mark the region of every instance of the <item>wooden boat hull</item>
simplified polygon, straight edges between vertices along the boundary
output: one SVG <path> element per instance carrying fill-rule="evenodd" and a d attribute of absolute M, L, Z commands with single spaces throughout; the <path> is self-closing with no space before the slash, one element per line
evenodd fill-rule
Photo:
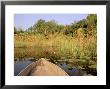
<path fill-rule="evenodd" d="M 48 61 L 43 58 L 39 59 L 38 61 L 34 62 L 29 65 L 18 74 L 18 76 L 69 76 L 65 71 L 58 66 Z"/>

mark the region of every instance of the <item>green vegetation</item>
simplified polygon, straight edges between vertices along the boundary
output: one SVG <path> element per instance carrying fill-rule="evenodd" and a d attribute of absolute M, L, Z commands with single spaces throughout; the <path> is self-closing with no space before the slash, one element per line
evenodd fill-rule
<path fill-rule="evenodd" d="M 14 27 L 14 52 L 15 58 L 36 58 L 34 59 L 43 58 L 48 58 L 54 61 L 64 60 L 69 61 L 70 61 L 75 65 L 79 67 L 88 66 L 92 67 L 92 66 L 96 68 L 97 54 L 97 18 L 96 14 L 91 14 L 87 16 L 87 18 L 71 24 L 69 25 L 61 25 L 57 24 L 54 20 L 46 22 L 46 21 L 41 19 L 36 23 L 25 31 L 24 32 L 21 28 L 17 29 L 18 28 Z"/>

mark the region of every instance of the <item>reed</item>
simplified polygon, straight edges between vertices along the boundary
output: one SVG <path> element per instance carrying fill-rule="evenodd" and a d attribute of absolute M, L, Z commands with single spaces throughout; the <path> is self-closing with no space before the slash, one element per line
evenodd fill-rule
<path fill-rule="evenodd" d="M 18 34 L 16 35 L 14 35 L 14 41 L 15 53 L 14 51 L 15 55 L 15 58 L 26 57 L 26 56 L 29 57 L 36 57 L 34 58 L 45 57 L 55 59 L 60 58 L 60 60 L 63 56 L 66 59 L 86 59 L 90 58 L 91 59 L 97 56 L 96 47 L 96 37 L 92 36 L 93 37 L 85 37 L 87 38 L 78 36 L 76 37 L 71 37 L 61 34 L 55 34 L 51 35 L 51 34 L 48 35 L 48 39 L 44 36 L 40 34 L 32 35 L 23 35 L 23 36 Z M 80 34 L 81 36 L 81 33 Z"/>

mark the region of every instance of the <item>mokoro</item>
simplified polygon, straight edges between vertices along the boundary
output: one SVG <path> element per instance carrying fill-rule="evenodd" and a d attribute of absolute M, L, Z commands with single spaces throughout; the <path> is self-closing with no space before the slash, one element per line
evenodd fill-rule
<path fill-rule="evenodd" d="M 18 76 L 69 76 L 65 71 L 58 66 L 50 62 L 43 58 L 39 59 L 38 61 L 34 62 L 29 65 L 18 74 Z"/>

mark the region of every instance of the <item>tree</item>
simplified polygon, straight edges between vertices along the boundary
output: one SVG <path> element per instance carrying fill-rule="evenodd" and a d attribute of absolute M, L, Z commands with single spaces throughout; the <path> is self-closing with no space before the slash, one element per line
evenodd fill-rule
<path fill-rule="evenodd" d="M 17 29 L 14 25 L 14 34 L 17 34 Z"/>
<path fill-rule="evenodd" d="M 88 27 L 87 27 L 89 31 L 88 32 L 89 35 L 92 35 L 96 33 L 97 32 L 96 28 L 97 24 L 97 15 L 95 14 L 92 14 L 88 15 L 86 19 L 87 19 Z"/>
<path fill-rule="evenodd" d="M 57 32 L 58 28 L 57 27 L 57 22 L 56 24 L 55 20 L 51 20 L 51 21 L 46 22 L 46 25 L 48 33 L 55 34 L 53 33 Z"/>
<path fill-rule="evenodd" d="M 33 29 L 36 34 L 36 32 L 39 33 L 43 33 L 44 31 L 45 24 L 45 20 L 40 19 L 37 21 L 38 22 L 33 25 Z"/>

